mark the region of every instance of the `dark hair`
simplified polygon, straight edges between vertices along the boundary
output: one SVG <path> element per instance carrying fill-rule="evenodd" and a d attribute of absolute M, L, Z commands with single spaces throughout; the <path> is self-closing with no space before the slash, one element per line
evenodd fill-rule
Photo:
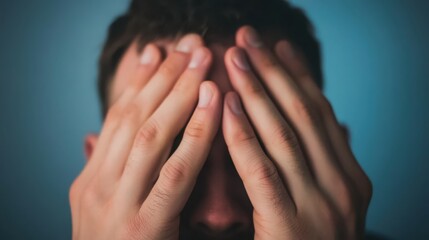
<path fill-rule="evenodd" d="M 188 33 L 200 33 L 207 44 L 216 41 L 221 41 L 234 36 L 237 29 L 244 25 L 250 25 L 257 29 L 262 35 L 276 37 L 286 38 L 304 53 L 315 79 L 321 88 L 322 82 L 320 51 L 318 42 L 314 36 L 313 28 L 309 20 L 302 11 L 283 0 L 132 0 L 128 11 L 123 15 L 118 17 L 109 27 L 108 36 L 99 60 L 98 89 L 102 106 L 103 115 L 107 113 L 109 88 L 121 57 L 132 42 L 137 39 L 140 51 L 146 43 L 161 39 L 175 39 Z"/>

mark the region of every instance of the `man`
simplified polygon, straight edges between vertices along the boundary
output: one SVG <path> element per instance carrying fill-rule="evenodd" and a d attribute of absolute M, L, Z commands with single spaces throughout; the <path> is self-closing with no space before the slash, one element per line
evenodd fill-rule
<path fill-rule="evenodd" d="M 372 195 L 371 184 L 350 150 L 345 132 L 338 123 L 328 102 L 320 90 L 322 80 L 318 45 L 312 34 L 311 26 L 301 11 L 280 0 L 258 1 L 228 0 L 133 0 L 127 13 L 112 24 L 100 61 L 100 74 L 99 83 L 105 121 L 100 136 L 89 135 L 86 140 L 86 151 L 89 162 L 71 187 L 70 196 L 74 239 L 338 239 L 361 239 L 364 235 L 366 213 Z"/>

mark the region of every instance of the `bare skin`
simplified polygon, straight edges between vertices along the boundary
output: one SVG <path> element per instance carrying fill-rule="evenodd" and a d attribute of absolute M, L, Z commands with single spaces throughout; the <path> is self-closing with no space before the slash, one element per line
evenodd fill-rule
<path fill-rule="evenodd" d="M 130 70 L 118 70 L 119 77 L 127 80 L 117 81 L 113 96 L 113 101 L 99 138 L 88 137 L 89 162 L 71 187 L 70 198 L 73 221 L 73 239 L 179 239 L 181 214 L 195 187 L 203 182 L 209 191 L 197 202 L 195 209 L 207 202 L 211 209 L 201 218 L 201 212 L 195 211 L 194 217 L 208 226 L 206 232 L 207 238 L 219 239 L 234 238 L 231 219 L 241 224 L 238 231 L 252 230 L 255 239 L 363 239 L 365 219 L 372 192 L 370 182 L 354 157 L 329 103 L 315 84 L 302 56 L 285 40 L 279 41 L 273 51 L 262 43 L 256 32 L 250 27 L 242 27 L 237 32 L 235 45 L 222 54 L 226 77 L 222 80 L 204 81 L 213 61 L 212 49 L 203 46 L 201 39 L 195 35 L 186 35 L 178 44 L 175 50 L 171 50 L 166 59 L 162 61 L 159 47 L 148 43 L 142 56 L 150 56 Z M 215 161 L 213 156 L 222 151 L 228 152 L 253 210 L 251 224 L 239 214 L 231 201 L 217 200 L 232 181 L 221 186 L 208 176 L 225 173 L 220 165 L 227 160 Z M 177 150 L 169 156 L 174 139 L 183 127 L 185 131 Z M 221 215 L 224 208 L 231 215 Z M 230 174 L 223 177 L 229 180 Z"/>

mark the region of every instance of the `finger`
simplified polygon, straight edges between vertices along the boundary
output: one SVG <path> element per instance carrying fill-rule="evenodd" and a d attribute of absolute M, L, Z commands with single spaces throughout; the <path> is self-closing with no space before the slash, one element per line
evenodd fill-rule
<path fill-rule="evenodd" d="M 111 146 L 114 139 L 111 139 L 120 123 L 120 114 L 124 108 L 144 85 L 154 73 L 159 66 L 161 58 L 161 54 L 158 48 L 153 44 L 148 44 L 141 55 L 141 60 L 136 68 L 136 71 L 133 77 L 129 82 L 129 86 L 124 91 L 124 92 L 109 110 L 95 148 L 90 161 L 84 169 L 79 177 L 81 184 L 89 182 L 98 171 L 102 163 L 106 161 L 106 156 L 109 156 L 108 152 L 113 148 Z M 151 61 L 147 60 L 151 59 Z"/>
<path fill-rule="evenodd" d="M 161 52 L 156 45 L 149 43 L 145 48 L 140 58 L 139 64 L 133 78 L 125 89 L 123 94 L 120 97 L 115 103 L 115 107 L 120 113 L 118 117 L 123 117 L 129 109 L 127 107 L 139 93 L 144 87 L 160 66 L 161 58 Z M 124 149 L 122 145 L 123 140 L 130 136 L 121 136 L 116 138 L 112 138 L 111 143 L 108 149 L 103 149 L 107 157 L 113 159 L 122 159 L 124 155 L 124 150 L 129 150 L 126 148 Z M 123 119 L 117 121 L 117 125 L 123 125 Z M 104 159 L 105 165 L 109 164 L 108 160 Z M 116 134 L 117 136 L 118 129 L 116 129 Z"/>
<path fill-rule="evenodd" d="M 125 163 L 132 147 L 135 135 L 140 127 L 159 105 L 166 96 L 182 74 L 187 75 L 186 64 L 189 64 L 189 53 L 185 53 L 177 51 L 170 55 L 161 66 L 159 66 L 158 70 L 147 83 L 143 89 L 133 88 L 137 94 L 130 97 L 134 98 L 125 105 L 121 118 L 121 121 L 112 140 L 112 143 L 100 172 L 100 176 L 103 180 L 103 185 L 110 189 L 115 184 L 122 174 Z M 184 36 L 177 46 L 177 49 L 183 51 L 192 51 L 201 44 L 200 37 L 193 34 Z"/>
<path fill-rule="evenodd" d="M 255 213 L 265 219 L 265 216 L 278 216 L 284 214 L 287 216 L 295 216 L 296 208 L 294 203 L 281 179 L 277 170 L 274 164 L 267 156 L 260 145 L 253 129 L 242 108 L 238 97 L 236 93 L 230 92 L 225 97 L 222 127 L 224 137 L 233 162 L 242 180 L 255 211 Z M 270 222 L 275 219 L 266 219 Z"/>
<path fill-rule="evenodd" d="M 212 57 L 210 51 L 204 47 L 200 47 L 193 52 L 192 60 L 190 62 L 187 69 L 179 79 L 171 92 L 154 113 L 138 131 L 137 133 L 120 182 L 121 195 L 127 196 L 126 200 L 131 204 L 137 205 L 141 203 L 141 199 L 145 197 L 152 184 L 158 175 L 159 170 L 167 158 L 173 141 L 180 131 L 185 125 L 194 109 L 198 96 L 199 85 L 204 79 L 210 65 Z"/>
<path fill-rule="evenodd" d="M 321 119 L 320 114 L 309 99 L 305 96 L 299 87 L 281 65 L 270 49 L 264 46 L 261 41 L 259 36 L 253 28 L 249 27 L 244 27 L 239 30 L 237 34 L 237 44 L 244 47 L 256 71 L 261 77 L 262 81 L 278 105 L 284 116 L 288 118 L 302 143 L 302 147 L 308 158 L 314 175 L 323 188 L 333 196 L 342 195 L 350 189 L 345 173 L 341 170 L 336 156 Z"/>
<path fill-rule="evenodd" d="M 292 196 L 298 198 L 303 196 L 303 192 L 312 181 L 309 171 L 306 165 L 304 157 L 295 134 L 292 130 L 290 126 L 285 120 L 269 97 L 261 84 L 256 78 L 249 68 L 248 64 L 243 51 L 235 47 L 228 50 L 225 56 L 225 64 L 233 87 L 238 93 L 243 102 L 246 111 L 258 135 L 267 151 L 267 153 L 278 168 Z"/>
<path fill-rule="evenodd" d="M 132 62 L 127 62 L 128 64 L 133 65 L 137 65 L 135 73 L 132 75 L 132 79 L 128 80 L 124 79 L 116 79 L 112 84 L 111 90 L 116 87 L 120 88 L 114 84 L 120 84 L 120 81 L 124 82 L 127 84 L 122 93 L 117 101 L 111 101 L 115 104 L 118 105 L 122 108 L 126 107 L 129 102 L 134 99 L 136 95 L 140 92 L 157 71 L 161 63 L 162 57 L 160 50 L 156 45 L 152 43 L 148 43 L 145 47 L 137 62 L 133 59 L 128 61 L 134 61 Z M 117 74 L 121 74 L 119 71 Z"/>
<path fill-rule="evenodd" d="M 142 216 L 150 218 L 152 222 L 162 223 L 169 222 L 178 217 L 189 197 L 194 186 L 199 173 L 206 159 L 211 148 L 212 143 L 220 124 L 221 108 L 221 95 L 215 84 L 211 82 L 205 82 L 201 84 L 199 101 L 198 106 L 186 128 L 180 145 L 163 167 L 158 180 L 154 186 L 146 200 L 142 205 L 141 212 Z"/>
<path fill-rule="evenodd" d="M 299 51 L 295 50 L 291 44 L 287 41 L 283 40 L 276 45 L 276 53 L 281 62 L 291 74 L 293 78 L 318 109 L 320 109 L 321 114 L 326 130 L 335 152 L 338 157 L 338 160 L 342 168 L 360 190 L 362 195 L 369 201 L 371 193 L 371 184 L 368 178 L 354 156 L 348 143 L 347 135 L 343 133 L 343 129 L 336 119 L 333 109 L 331 105 L 317 85 L 312 76 L 311 71 L 306 63 L 303 55 Z"/>
<path fill-rule="evenodd" d="M 143 87 L 159 65 L 161 55 L 158 48 L 152 44 L 148 44 L 145 48 L 142 54 L 140 64 L 137 61 L 136 72 L 130 82 L 129 87 L 125 90 L 126 94 L 122 94 L 117 102 L 114 103 L 114 108 L 109 111 L 97 142 L 89 161 L 78 178 L 74 182 L 70 190 L 70 199 L 75 198 L 78 196 L 82 196 L 81 192 L 85 190 L 89 184 L 94 179 L 102 163 L 105 159 L 111 143 L 112 141 L 112 136 L 119 123 L 118 118 L 118 113 L 122 110 L 124 105 L 126 105 L 139 89 Z M 74 214 L 76 217 L 72 220 L 79 219 L 80 207 L 80 201 L 74 201 Z M 129 51 L 136 51 L 136 44 L 131 46 Z M 75 223 L 76 231 L 80 228 Z M 147 60 L 151 58 L 151 62 Z"/>
<path fill-rule="evenodd" d="M 155 111 L 169 93 L 179 78 L 187 68 L 193 51 L 202 46 L 203 46 L 203 40 L 198 34 L 188 34 L 183 37 L 176 46 L 176 50 L 169 55 L 164 63 L 160 67 L 158 71 L 144 89 L 140 92 L 135 101 L 135 105 L 140 109 L 140 121 L 143 122 Z"/>

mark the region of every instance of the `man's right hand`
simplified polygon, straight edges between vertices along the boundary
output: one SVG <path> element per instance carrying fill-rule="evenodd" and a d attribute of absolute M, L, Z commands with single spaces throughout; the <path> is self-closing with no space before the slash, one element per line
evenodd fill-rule
<path fill-rule="evenodd" d="M 212 60 L 211 52 L 202 45 L 202 40 L 197 35 L 187 35 L 179 42 L 177 50 L 172 53 L 162 63 L 160 50 L 152 43 L 145 47 L 141 63 L 123 93 L 110 109 L 96 146 L 90 160 L 82 172 L 72 185 L 70 190 L 73 230 L 73 239 L 177 239 L 179 232 L 179 215 L 189 196 L 210 149 L 211 143 L 219 128 L 221 105 L 221 94 L 213 82 L 203 82 Z M 187 123 L 182 141 L 176 151 L 169 157 L 172 145 L 175 138 Z M 198 99 L 198 106 L 195 108 Z"/>

